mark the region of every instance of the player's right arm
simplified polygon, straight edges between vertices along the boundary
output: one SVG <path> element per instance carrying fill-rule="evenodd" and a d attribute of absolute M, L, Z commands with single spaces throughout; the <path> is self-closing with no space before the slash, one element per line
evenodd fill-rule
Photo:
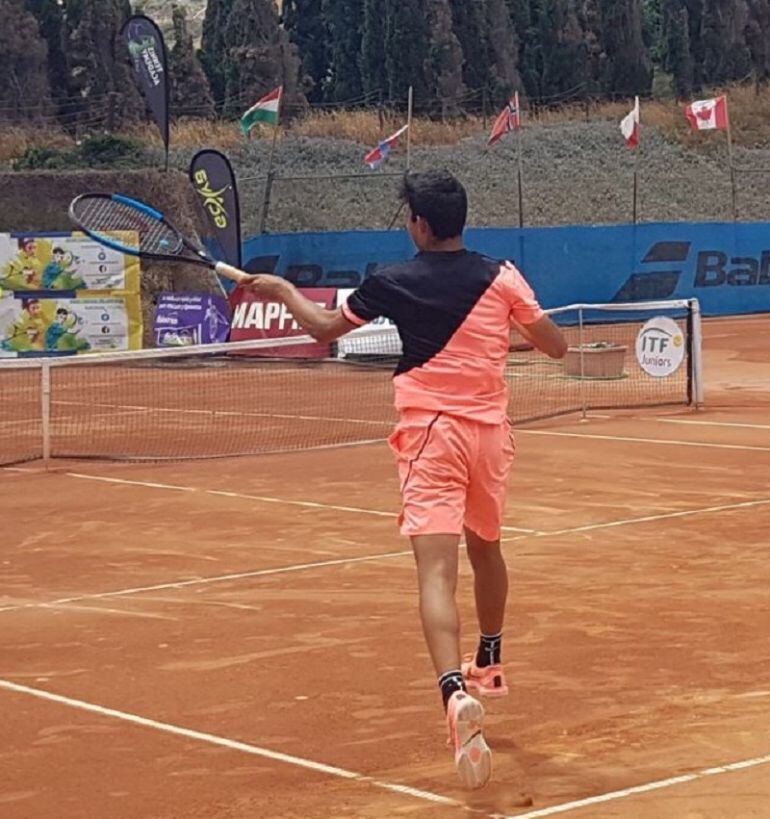
<path fill-rule="evenodd" d="M 560 329 L 546 314 L 531 324 L 521 324 L 514 319 L 510 320 L 512 327 L 528 342 L 551 358 L 560 359 L 566 355 L 568 345 Z"/>

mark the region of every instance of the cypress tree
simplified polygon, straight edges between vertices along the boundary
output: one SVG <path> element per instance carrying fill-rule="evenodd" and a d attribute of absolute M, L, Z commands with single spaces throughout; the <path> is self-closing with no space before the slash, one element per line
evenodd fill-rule
<path fill-rule="evenodd" d="M 744 5 L 733 0 L 705 0 L 702 21 L 702 30 L 704 57 L 703 66 L 705 82 L 716 83 L 744 78 L 751 72 L 751 55 L 745 39 L 746 10 Z"/>
<path fill-rule="evenodd" d="M 208 79 L 212 94 L 218 106 L 222 107 L 225 95 L 226 33 L 227 24 L 234 0 L 208 0 L 203 25 L 201 44 L 199 59 Z"/>
<path fill-rule="evenodd" d="M 364 11 L 363 0 L 322 0 L 323 19 L 328 33 L 329 44 L 328 53 L 328 76 L 323 93 L 327 100 L 335 102 L 359 99 L 362 94 L 362 83 L 360 62 Z"/>
<path fill-rule="evenodd" d="M 663 67 L 672 75 L 674 92 L 677 98 L 681 100 L 690 98 L 693 90 L 694 69 L 689 40 L 688 13 L 686 7 L 678 0 L 665 0 L 663 11 L 663 28 L 662 43 Z"/>
<path fill-rule="evenodd" d="M 24 6 L 22 0 L 0 0 L 0 19 L 4 20 L 0 32 L 0 74 L 3 78 L 0 88 L 1 121 L 17 122 L 34 119 L 50 112 L 50 89 L 48 77 L 47 45 L 40 33 L 37 21 Z"/>
<path fill-rule="evenodd" d="M 386 17 L 385 44 L 385 66 L 388 78 L 388 91 L 390 100 L 394 102 L 406 102 L 409 86 L 413 87 L 417 106 L 429 98 L 426 78 L 426 66 L 429 48 L 429 36 L 426 18 L 423 12 L 421 0 L 384 0 L 383 5 Z"/>
<path fill-rule="evenodd" d="M 186 13 L 184 7 L 174 6 L 172 10 L 174 34 L 174 44 L 169 53 L 169 70 L 171 85 L 171 98 L 172 110 L 175 115 L 189 115 L 209 118 L 214 116 L 215 110 L 207 78 L 195 53 L 192 36 L 188 30 Z"/>
<path fill-rule="evenodd" d="M 463 77 L 465 85 L 473 91 L 490 91 L 490 60 L 488 36 L 488 24 L 485 6 L 483 0 L 450 0 L 454 30 L 460 44 L 464 56 Z"/>
<path fill-rule="evenodd" d="M 770 78 L 770 0 L 748 0 L 748 21 L 746 29 L 746 41 L 750 51 L 755 79 L 759 81 L 764 81 Z"/>
<path fill-rule="evenodd" d="M 129 0 L 67 0 L 65 8 L 65 51 L 68 73 L 68 97 L 77 96 L 80 102 L 76 108 L 68 107 L 67 119 L 71 120 L 76 112 L 81 124 L 91 128 L 108 124 L 116 126 L 141 119 L 146 114 L 146 104 L 137 86 L 125 43 L 119 35 L 122 27 L 131 14 Z"/>
<path fill-rule="evenodd" d="M 606 58 L 602 78 L 603 91 L 610 97 L 626 97 L 649 92 L 652 82 L 651 61 L 643 43 L 641 5 L 640 0 L 601 0 L 602 22 L 602 45 Z"/>
<path fill-rule="evenodd" d="M 379 98 L 384 99 L 388 94 L 388 80 L 385 65 L 385 33 L 386 27 L 382 9 L 381 0 L 364 0 L 360 65 L 363 93 L 368 94 L 377 94 Z"/>
<path fill-rule="evenodd" d="M 458 112 L 459 101 L 464 91 L 462 76 L 463 56 L 459 41 L 454 33 L 451 8 L 447 0 L 431 0 L 428 4 L 428 16 L 430 28 L 430 46 L 428 56 L 428 68 L 431 94 L 437 99 L 440 106 L 442 119 Z"/>
<path fill-rule="evenodd" d="M 308 88 L 307 97 L 312 102 L 320 102 L 323 97 L 323 86 L 327 73 L 328 62 L 327 47 L 328 32 L 324 23 L 322 12 L 322 0 L 284 0 L 282 11 L 282 22 L 291 42 L 295 44 L 302 62 L 302 71 Z"/>
<path fill-rule="evenodd" d="M 25 0 L 26 9 L 34 16 L 38 23 L 40 35 L 44 38 L 47 44 L 47 55 L 48 75 L 51 91 L 54 99 L 66 96 L 67 86 L 67 75 L 66 62 L 62 46 L 63 12 L 62 7 L 54 0 Z"/>
<path fill-rule="evenodd" d="M 488 53 L 490 61 L 490 88 L 494 102 L 500 104 L 509 98 L 513 90 L 521 88 L 521 81 L 518 70 L 518 43 L 514 33 L 508 8 L 504 0 L 487 0 L 486 11 L 488 38 Z"/>

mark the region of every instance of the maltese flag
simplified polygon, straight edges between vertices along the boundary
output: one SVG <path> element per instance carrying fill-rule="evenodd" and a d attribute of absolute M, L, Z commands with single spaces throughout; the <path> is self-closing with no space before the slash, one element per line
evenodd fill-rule
<path fill-rule="evenodd" d="M 639 98 L 638 95 L 635 99 L 634 109 L 620 122 L 620 129 L 625 141 L 626 146 L 630 149 L 634 149 L 638 147 L 640 142 L 640 115 Z"/>
<path fill-rule="evenodd" d="M 400 138 L 409 129 L 408 123 L 392 135 L 379 143 L 380 144 L 365 156 L 364 161 L 371 169 L 375 170 L 379 168 L 394 148 L 398 146 Z"/>
<path fill-rule="evenodd" d="M 729 122 L 726 97 L 722 96 L 718 98 L 696 101 L 685 107 L 685 115 L 689 121 L 694 131 L 718 129 L 726 131 L 729 127 Z"/>

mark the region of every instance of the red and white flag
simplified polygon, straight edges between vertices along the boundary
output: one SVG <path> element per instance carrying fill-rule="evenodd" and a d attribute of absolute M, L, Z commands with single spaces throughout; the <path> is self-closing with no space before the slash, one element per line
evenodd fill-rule
<path fill-rule="evenodd" d="M 379 143 L 379 145 L 367 154 L 364 158 L 364 162 L 373 170 L 379 169 L 392 150 L 398 146 L 401 136 L 408 130 L 409 126 L 408 124 L 401 128 L 395 133 Z"/>
<path fill-rule="evenodd" d="M 640 114 L 639 99 L 638 95 L 635 99 L 634 107 L 631 111 L 620 123 L 620 129 L 625 141 L 626 147 L 630 149 L 634 149 L 638 147 L 640 143 Z"/>
<path fill-rule="evenodd" d="M 694 131 L 717 129 L 725 130 L 729 129 L 729 121 L 726 97 L 722 96 L 718 98 L 696 101 L 685 107 L 685 115 L 689 121 Z"/>
<path fill-rule="evenodd" d="M 493 145 L 498 141 L 506 134 L 512 131 L 521 129 L 521 111 L 519 103 L 519 95 L 516 91 L 513 97 L 499 115 L 494 124 L 488 141 L 488 145 Z"/>

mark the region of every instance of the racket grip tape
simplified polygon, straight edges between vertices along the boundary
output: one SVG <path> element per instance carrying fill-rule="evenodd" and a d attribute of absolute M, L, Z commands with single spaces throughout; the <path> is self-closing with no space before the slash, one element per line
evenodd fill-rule
<path fill-rule="evenodd" d="M 216 263 L 215 270 L 218 274 L 238 284 L 251 278 L 248 274 L 232 266 L 220 261 Z"/>

